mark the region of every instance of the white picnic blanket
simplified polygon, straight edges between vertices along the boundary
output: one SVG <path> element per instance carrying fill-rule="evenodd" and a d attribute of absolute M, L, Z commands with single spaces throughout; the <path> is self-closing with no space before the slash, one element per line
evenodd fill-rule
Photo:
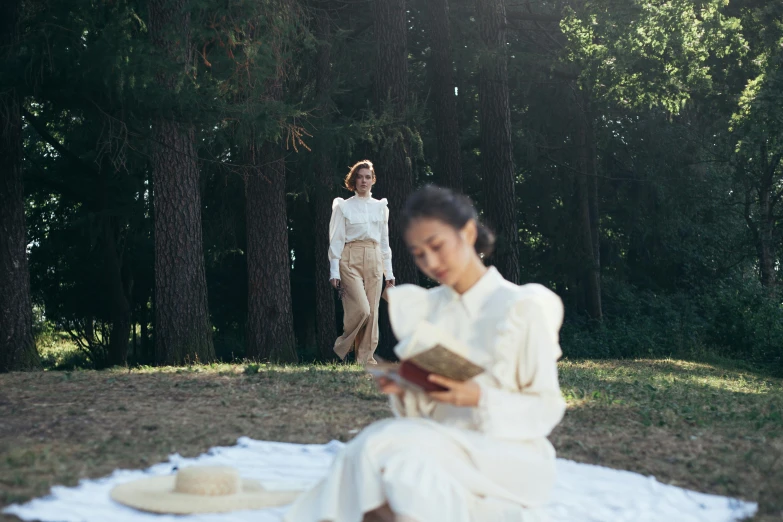
<path fill-rule="evenodd" d="M 184 458 L 176 454 L 171 456 L 169 462 L 155 465 L 145 470 L 117 470 L 111 476 L 95 480 L 82 480 L 78 486 L 71 488 L 55 486 L 48 497 L 36 499 L 24 504 L 7 506 L 3 511 L 27 521 L 64 522 L 279 522 L 286 508 L 282 508 L 184 517 L 143 513 L 110 501 L 109 492 L 115 485 L 147 476 L 168 474 L 178 468 L 193 465 L 229 465 L 238 469 L 243 477 L 255 479 L 269 487 L 284 489 L 304 489 L 317 482 L 326 472 L 336 452 L 343 446 L 336 440 L 324 445 L 306 445 L 261 441 L 242 437 L 234 447 L 217 447 L 196 458 Z M 552 522 L 724 522 L 737 521 L 755 514 L 758 505 L 725 497 L 695 492 L 657 482 L 654 477 L 558 459 L 558 480 L 550 503 L 543 509 Z"/>

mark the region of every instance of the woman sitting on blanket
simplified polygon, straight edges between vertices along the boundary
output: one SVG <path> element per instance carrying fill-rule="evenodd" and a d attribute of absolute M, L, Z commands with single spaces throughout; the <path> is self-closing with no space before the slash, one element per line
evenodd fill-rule
<path fill-rule="evenodd" d="M 381 377 L 379 387 L 389 397 L 395 418 L 379 421 L 367 427 L 341 450 L 325 479 L 295 502 L 284 519 L 293 522 L 320 522 L 403 521 L 428 522 L 527 521 L 537 519 L 531 508 L 544 504 L 555 482 L 555 450 L 546 438 L 562 418 L 566 407 L 559 388 L 556 361 L 560 357 L 559 332 L 563 317 L 562 301 L 552 292 L 536 283 L 518 286 L 505 280 L 494 267 L 486 268 L 481 259 L 491 253 L 495 237 L 479 223 L 471 201 L 446 189 L 430 186 L 415 192 L 407 201 L 403 213 L 405 240 L 420 270 L 442 285 L 429 290 L 408 284 L 388 291 L 390 320 L 396 337 L 404 344 L 422 318 L 446 330 L 470 348 L 468 358 L 486 370 L 471 381 L 459 382 L 433 375 L 429 379 L 448 390 L 428 393 L 411 391 Z"/>

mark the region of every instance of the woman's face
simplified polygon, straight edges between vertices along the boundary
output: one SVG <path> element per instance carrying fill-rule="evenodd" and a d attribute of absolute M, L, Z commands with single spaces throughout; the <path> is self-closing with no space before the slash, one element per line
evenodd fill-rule
<path fill-rule="evenodd" d="M 474 248 L 477 233 L 476 224 L 472 219 L 462 229 L 458 230 L 442 221 L 432 218 L 422 218 L 411 221 L 405 233 L 405 240 L 409 250 L 413 256 L 418 267 L 424 274 L 442 284 L 453 286 L 457 283 L 472 259 L 476 255 Z"/>
<path fill-rule="evenodd" d="M 355 176 L 354 183 L 357 192 L 362 195 L 366 195 L 371 189 L 373 185 L 373 176 L 371 170 L 368 168 L 362 168 L 358 170 Z"/>

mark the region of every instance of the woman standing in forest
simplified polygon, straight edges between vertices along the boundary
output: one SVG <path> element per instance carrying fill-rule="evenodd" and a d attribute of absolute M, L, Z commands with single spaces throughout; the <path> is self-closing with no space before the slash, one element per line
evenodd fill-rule
<path fill-rule="evenodd" d="M 388 228 L 389 212 L 386 199 L 372 199 L 371 189 L 377 180 L 373 165 L 369 160 L 363 160 L 354 164 L 345 178 L 345 187 L 356 194 L 347 200 L 336 198 L 333 202 L 329 236 L 330 283 L 340 292 L 344 310 L 344 333 L 335 341 L 334 350 L 341 359 L 345 359 L 351 350 L 355 350 L 355 360 L 361 364 L 377 364 L 373 356 L 378 344 L 378 310 L 382 289 L 382 275 L 385 275 L 387 289 L 394 286 Z"/>
<path fill-rule="evenodd" d="M 406 203 L 402 216 L 405 240 L 420 270 L 442 285 L 429 290 L 405 284 L 388 292 L 390 321 L 400 344 L 395 349 L 400 355 L 423 319 L 450 333 L 470 349 L 466 356 L 485 371 L 470 381 L 460 382 L 433 375 L 428 378 L 446 391 L 425 392 L 408 390 L 385 378 L 377 380 L 382 391 L 388 395 L 396 418 L 379 421 L 366 428 L 341 450 L 324 480 L 297 499 L 284 519 L 292 522 L 431 521 L 468 522 L 498 521 L 517 522 L 537 520 L 535 507 L 545 504 L 555 482 L 555 450 L 546 438 L 563 417 L 565 404 L 559 388 L 556 361 L 560 357 L 559 330 L 564 316 L 560 297 L 539 284 L 518 286 L 505 280 L 495 268 L 486 268 L 482 258 L 492 253 L 493 235 L 479 224 L 471 201 L 448 190 L 429 186 L 414 193 Z"/>

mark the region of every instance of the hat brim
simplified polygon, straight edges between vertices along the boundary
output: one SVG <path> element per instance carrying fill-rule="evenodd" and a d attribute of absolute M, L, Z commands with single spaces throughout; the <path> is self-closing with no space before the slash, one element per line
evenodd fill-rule
<path fill-rule="evenodd" d="M 119 485 L 112 489 L 110 495 L 113 500 L 124 505 L 140 510 L 153 513 L 170 514 L 220 513 L 243 510 L 255 510 L 286 505 L 292 503 L 303 491 L 267 491 L 256 481 L 243 479 L 241 492 L 232 495 L 214 496 L 193 495 L 174 492 L 175 475 L 164 476 L 147 478 Z"/>

